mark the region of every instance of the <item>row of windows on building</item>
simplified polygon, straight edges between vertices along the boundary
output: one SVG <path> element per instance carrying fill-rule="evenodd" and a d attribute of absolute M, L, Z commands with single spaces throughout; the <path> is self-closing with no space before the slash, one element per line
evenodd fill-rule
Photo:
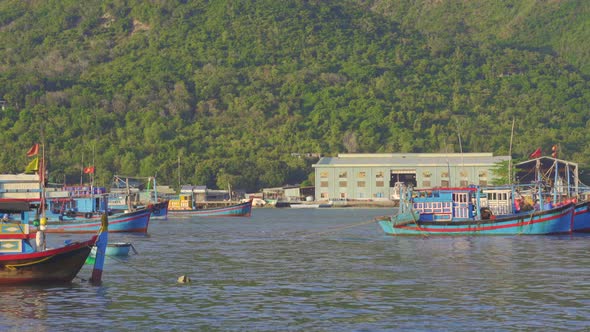
<path fill-rule="evenodd" d="M 375 179 L 384 178 L 384 171 L 376 171 L 375 174 Z M 338 178 L 348 178 L 348 171 L 340 171 Z M 359 171 L 357 174 L 357 178 L 366 178 L 366 171 Z M 425 178 L 430 178 L 433 174 L 429 171 L 424 171 L 421 175 Z M 469 175 L 468 170 L 461 170 L 459 173 L 461 177 L 468 177 Z M 481 178 L 487 177 L 487 171 L 481 170 L 477 175 Z M 328 178 L 330 174 L 326 171 L 322 171 L 324 172 L 320 172 L 320 178 Z M 449 178 L 449 172 L 444 170 L 441 174 L 441 178 Z"/>
<path fill-rule="evenodd" d="M 422 172 L 423 179 L 420 187 L 428 188 L 433 186 L 433 182 L 431 180 L 432 173 L 428 171 Z M 348 187 L 348 171 L 340 171 L 339 176 L 338 187 L 344 188 Z M 384 173 L 380 171 L 375 174 L 375 187 L 384 187 L 385 185 Z M 478 175 L 478 184 L 481 186 L 487 186 L 488 183 L 487 178 L 487 171 L 480 171 Z M 441 177 L 440 186 L 445 187 L 450 186 L 449 173 L 445 171 L 446 172 L 441 172 Z M 459 186 L 467 186 L 470 184 L 467 178 L 469 173 L 463 169 L 460 173 L 461 179 L 459 182 Z M 329 187 L 329 182 L 327 179 L 329 176 L 328 172 L 320 172 L 320 187 Z M 360 180 L 356 182 L 358 188 L 362 188 L 366 187 L 366 180 Z M 366 172 L 360 171 L 357 175 L 357 179 L 362 179 L 366 178 Z M 393 187 L 393 183 L 389 185 Z"/>

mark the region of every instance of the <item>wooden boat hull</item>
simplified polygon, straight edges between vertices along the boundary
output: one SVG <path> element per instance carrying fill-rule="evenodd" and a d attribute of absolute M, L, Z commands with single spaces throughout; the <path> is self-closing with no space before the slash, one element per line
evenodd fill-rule
<path fill-rule="evenodd" d="M 237 217 L 250 216 L 252 209 L 252 200 L 247 202 L 238 204 L 224 207 L 216 208 L 205 209 L 191 210 L 169 210 L 168 213 L 173 216 L 202 217 Z"/>
<path fill-rule="evenodd" d="M 92 247 L 96 241 L 96 235 L 91 240 L 70 244 L 60 248 L 47 250 L 40 252 L 8 254 L 0 255 L 0 284 L 38 284 L 61 283 L 67 283 L 71 282 L 81 269 L 90 253 Z"/>
<path fill-rule="evenodd" d="M 147 233 L 147 231 L 151 214 L 151 210 L 147 208 L 127 213 L 116 214 L 108 217 L 108 227 L 109 233 L 119 233 L 123 232 L 142 233 Z M 56 222 L 48 223 L 46 233 L 97 233 L 101 226 L 101 220 L 89 219 L 84 221 L 70 222 Z"/>
<path fill-rule="evenodd" d="M 568 204 L 554 209 L 543 211 L 537 211 L 533 213 L 524 213 L 486 220 L 454 221 L 447 222 L 437 221 L 420 221 L 416 222 L 409 213 L 407 218 L 400 218 L 393 220 L 389 217 L 381 217 L 376 220 L 386 234 L 391 235 L 539 235 L 569 233 L 573 231 L 574 217 L 574 204 Z"/>
<path fill-rule="evenodd" d="M 584 201 L 586 202 L 577 203 L 575 207 L 573 231 L 576 232 L 590 232 L 590 201 Z"/>

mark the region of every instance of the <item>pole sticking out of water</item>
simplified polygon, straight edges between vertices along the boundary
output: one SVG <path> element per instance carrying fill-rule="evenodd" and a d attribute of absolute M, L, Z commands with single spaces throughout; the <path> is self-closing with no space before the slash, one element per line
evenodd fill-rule
<path fill-rule="evenodd" d="M 101 281 L 103 268 L 106 254 L 106 250 L 108 242 L 108 216 L 105 212 L 101 217 L 101 229 L 100 227 L 98 238 L 95 244 L 97 248 L 96 253 L 94 266 L 90 280 L 93 285 L 100 285 Z"/>

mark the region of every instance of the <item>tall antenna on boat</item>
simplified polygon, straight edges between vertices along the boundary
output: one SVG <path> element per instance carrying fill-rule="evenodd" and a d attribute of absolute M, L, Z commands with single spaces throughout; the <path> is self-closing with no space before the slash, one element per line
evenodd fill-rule
<path fill-rule="evenodd" d="M 513 117 L 512 127 L 511 131 L 511 135 L 509 149 L 509 154 L 508 173 L 508 183 L 511 184 L 512 178 L 511 180 L 512 170 L 512 150 L 513 138 L 515 123 L 515 117 Z"/>
<path fill-rule="evenodd" d="M 447 137 L 445 137 L 445 152 L 447 160 L 446 159 L 447 163 L 448 181 L 448 187 L 452 187 L 451 183 L 451 179 L 450 164 L 448 152 Z"/>
<path fill-rule="evenodd" d="M 462 163 L 461 170 L 462 175 L 461 173 L 460 175 L 460 183 L 461 183 L 463 175 L 464 169 L 464 157 L 462 147 L 461 137 L 460 132 L 458 132 L 459 146 L 460 144 L 461 162 Z"/>

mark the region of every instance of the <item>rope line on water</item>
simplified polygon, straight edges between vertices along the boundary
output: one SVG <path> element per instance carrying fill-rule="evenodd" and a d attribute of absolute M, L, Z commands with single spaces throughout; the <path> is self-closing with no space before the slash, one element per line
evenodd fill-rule
<path fill-rule="evenodd" d="M 132 265 L 128 264 L 124 264 L 124 266 L 128 267 L 147 276 L 151 277 L 162 282 L 170 282 L 160 277 L 149 273 Z M 108 259 L 113 259 L 119 262 L 120 263 L 127 263 L 127 262 L 112 255 L 105 255 L 110 258 Z"/>

